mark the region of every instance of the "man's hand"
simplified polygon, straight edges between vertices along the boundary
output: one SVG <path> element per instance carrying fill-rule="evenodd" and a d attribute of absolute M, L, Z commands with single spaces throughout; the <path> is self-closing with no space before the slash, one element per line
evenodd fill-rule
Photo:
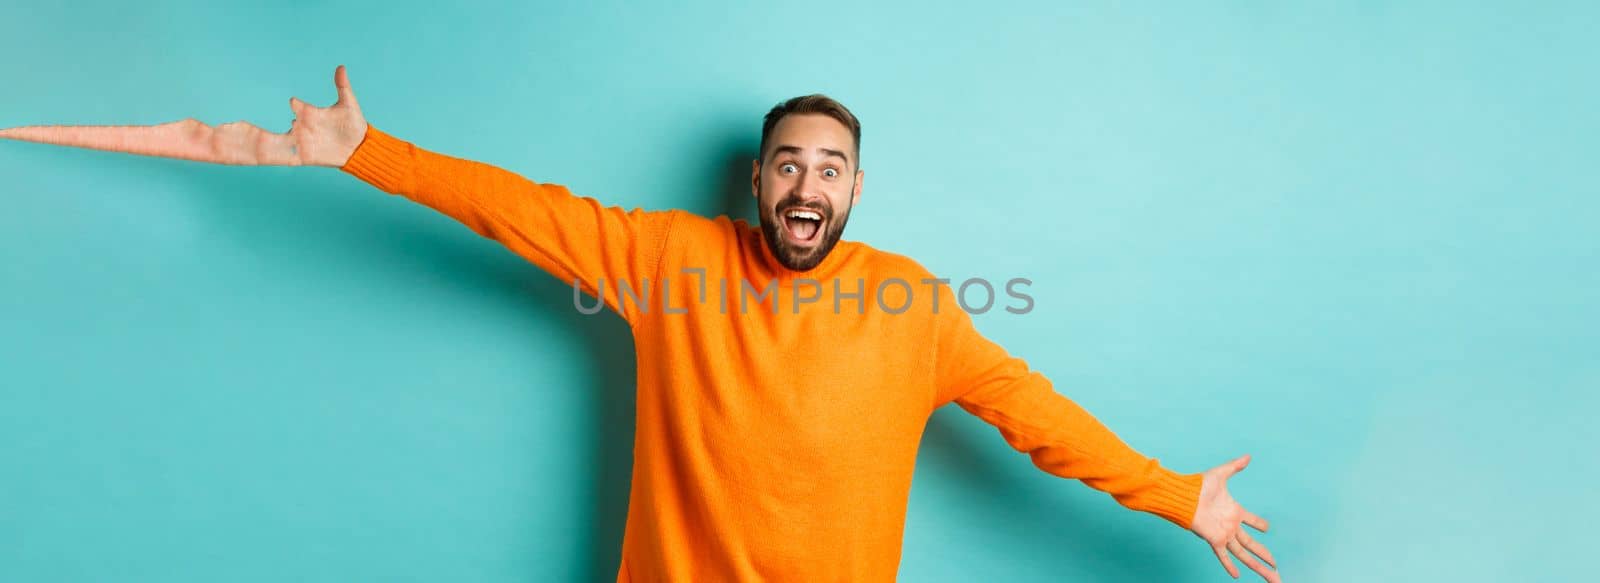
<path fill-rule="evenodd" d="M 293 97 L 289 100 L 296 117 L 287 135 L 295 142 L 294 154 L 301 165 L 312 165 L 342 167 L 364 139 L 368 124 L 361 111 L 348 79 L 344 66 L 339 64 L 335 72 L 335 82 L 337 97 L 336 103 L 326 109 L 313 106 Z"/>
<path fill-rule="evenodd" d="M 314 107 L 296 98 L 289 99 L 295 118 L 288 133 L 272 133 L 245 122 L 232 122 L 213 127 L 193 119 L 151 126 L 31 126 L 0 130 L 0 137 L 28 141 L 231 165 L 343 166 L 364 138 L 367 124 L 350 86 L 344 67 L 340 64 L 334 73 L 338 99 L 334 105 L 324 108 Z"/>
<path fill-rule="evenodd" d="M 1197 510 L 1190 529 L 1209 544 L 1224 567 L 1233 578 L 1239 578 L 1239 571 L 1228 556 L 1229 552 L 1270 583 L 1281 583 L 1275 561 L 1265 546 L 1253 539 L 1240 524 L 1246 524 L 1261 532 L 1266 532 L 1269 526 L 1267 521 L 1246 510 L 1233 499 L 1226 489 L 1226 481 L 1248 465 L 1251 457 L 1247 454 L 1205 472 Z M 1254 557 L 1271 566 L 1270 570 Z"/>

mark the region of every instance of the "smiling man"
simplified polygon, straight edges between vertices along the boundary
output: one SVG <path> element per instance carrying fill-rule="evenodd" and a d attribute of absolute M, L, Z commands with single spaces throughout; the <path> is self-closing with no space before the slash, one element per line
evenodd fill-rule
<path fill-rule="evenodd" d="M 753 161 L 752 182 L 757 201 L 763 236 L 770 252 L 788 269 L 802 271 L 812 270 L 831 252 L 840 239 L 851 210 L 859 200 L 864 173 L 858 167 L 860 125 L 853 115 L 839 103 L 820 94 L 792 98 L 774 108 L 765 116 L 759 158 Z"/>
<path fill-rule="evenodd" d="M 290 99 L 296 118 L 284 135 L 239 122 L 214 127 L 192 120 L 154 126 L 34 126 L 0 131 L 0 137 L 225 164 L 327 166 L 442 212 L 602 301 L 630 324 L 638 352 L 637 423 L 632 486 L 618 581 L 890 581 L 897 575 L 906 508 L 917 448 L 930 413 L 951 402 L 997 428 L 1005 441 L 1043 470 L 1107 493 L 1124 506 L 1160 517 L 1204 539 L 1228 573 L 1239 576 L 1230 554 L 1271 582 L 1279 580 L 1274 559 L 1241 525 L 1265 531 L 1267 523 L 1232 500 L 1225 482 L 1249 463 L 1246 455 L 1201 473 L 1179 474 L 1132 449 L 1038 373 L 977 332 L 948 285 L 908 258 L 840 238 L 861 196 L 860 123 L 843 105 L 820 94 L 788 99 L 766 114 L 751 184 L 760 215 L 760 228 L 723 216 L 709 219 L 681 211 L 625 211 L 492 166 L 434 153 L 388 134 L 366 122 L 342 66 L 334 72 L 339 101 L 325 109 Z"/>

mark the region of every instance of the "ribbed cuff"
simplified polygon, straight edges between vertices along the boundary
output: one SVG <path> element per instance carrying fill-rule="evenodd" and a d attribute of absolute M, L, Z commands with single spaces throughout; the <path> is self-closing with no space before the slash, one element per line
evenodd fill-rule
<path fill-rule="evenodd" d="M 1203 473 L 1179 474 L 1160 467 L 1155 482 L 1150 489 L 1141 496 L 1141 508 L 1186 529 L 1191 528 L 1198 505 L 1200 491 L 1203 483 Z"/>
<path fill-rule="evenodd" d="M 410 179 L 409 171 L 414 145 L 394 137 L 369 124 L 362 142 L 340 169 L 386 192 L 398 194 L 405 190 Z"/>

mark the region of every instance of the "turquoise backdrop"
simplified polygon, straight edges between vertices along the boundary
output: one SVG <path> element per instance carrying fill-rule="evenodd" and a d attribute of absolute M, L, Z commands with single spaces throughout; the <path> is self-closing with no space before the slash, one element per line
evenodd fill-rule
<path fill-rule="evenodd" d="M 333 66 L 344 62 L 371 123 L 429 149 L 495 164 L 617 205 L 743 214 L 761 114 L 780 99 L 820 90 L 842 100 L 864 120 L 864 198 L 845 236 L 915 257 L 942 276 L 1033 279 L 1034 312 L 977 316 L 979 329 L 1034 365 L 1138 449 L 1181 471 L 1200 471 L 1247 452 L 1255 462 L 1231 484 L 1237 499 L 1273 523 L 1265 540 L 1289 581 L 1591 580 L 1599 475 L 1595 418 L 1600 406 L 1600 74 L 1600 9 L 1594 3 L 1358 2 L 1091 3 L 1042 1 L 937 7 L 918 3 L 484 3 L 287 1 L 268 3 L 11 3 L 0 22 L 0 124 L 151 124 L 187 118 L 288 129 L 290 96 L 331 104 Z M 632 347 L 620 318 L 577 315 L 566 286 L 450 219 L 328 168 L 233 168 L 3 141 L 0 145 L 0 581 L 604 581 L 614 577 L 627 501 L 632 434 Z M 1079 484 L 1041 473 L 982 422 L 951 406 L 932 416 L 914 480 L 901 571 L 902 581 L 1226 581 L 1200 539 Z"/>

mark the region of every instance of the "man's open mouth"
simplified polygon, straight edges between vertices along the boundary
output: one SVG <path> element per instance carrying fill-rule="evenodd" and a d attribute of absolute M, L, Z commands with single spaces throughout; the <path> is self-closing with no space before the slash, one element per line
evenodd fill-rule
<path fill-rule="evenodd" d="M 804 246 L 815 244 L 820 239 L 819 235 L 822 231 L 825 222 L 824 215 L 821 211 L 808 208 L 791 208 L 783 211 L 781 215 L 785 233 L 792 243 Z"/>

